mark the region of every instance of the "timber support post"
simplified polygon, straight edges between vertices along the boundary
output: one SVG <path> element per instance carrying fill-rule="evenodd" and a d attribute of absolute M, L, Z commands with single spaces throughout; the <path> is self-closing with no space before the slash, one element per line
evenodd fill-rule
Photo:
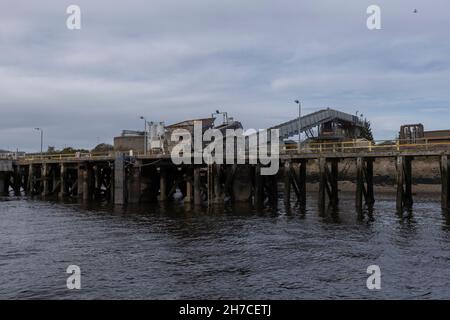
<path fill-rule="evenodd" d="M 302 160 L 299 164 L 299 177 L 298 186 L 300 194 L 299 198 L 301 206 L 304 208 L 306 205 L 306 172 L 307 160 Z"/>
<path fill-rule="evenodd" d="M 326 158 L 321 157 L 319 160 L 319 172 L 320 176 L 319 185 L 319 209 L 322 214 L 326 207 L 328 197 L 329 201 L 329 206 L 333 208 L 334 210 L 337 209 L 339 200 L 338 195 L 338 159 L 332 159 L 329 161 L 331 164 L 331 170 L 328 164 Z"/>
<path fill-rule="evenodd" d="M 41 175 L 42 193 L 43 198 L 49 194 L 48 181 L 48 165 L 45 163 L 43 163 L 41 169 Z"/>
<path fill-rule="evenodd" d="M 61 163 L 60 166 L 60 187 L 59 198 L 61 199 L 65 196 L 66 192 L 66 167 L 64 163 Z"/>
<path fill-rule="evenodd" d="M 160 191 L 159 200 L 162 201 L 166 201 L 167 199 L 167 169 L 164 167 L 160 167 Z"/>
<path fill-rule="evenodd" d="M 373 158 L 366 159 L 359 156 L 356 160 L 356 211 L 361 215 L 364 205 L 364 204 L 370 208 L 373 206 L 374 202 L 373 175 Z"/>
<path fill-rule="evenodd" d="M 264 202 L 264 181 L 262 176 L 261 175 L 261 165 L 257 164 L 254 169 L 254 203 L 257 208 L 263 207 L 262 206 Z"/>
<path fill-rule="evenodd" d="M 214 200 L 214 186 L 215 182 L 214 169 L 214 165 L 212 164 L 208 164 L 207 167 L 207 202 L 208 206 L 211 206 L 213 204 Z"/>
<path fill-rule="evenodd" d="M 411 186 L 412 182 L 411 157 L 398 156 L 396 160 L 396 170 L 397 174 L 396 178 L 397 188 L 396 207 L 398 213 L 402 213 L 405 207 L 410 208 L 413 203 Z"/>
<path fill-rule="evenodd" d="M 9 188 L 8 181 L 8 176 L 7 172 L 0 172 L 0 196 L 4 196 L 7 195 L 8 191 L 8 186 Z"/>
<path fill-rule="evenodd" d="M 127 198 L 129 203 L 133 203 L 135 204 L 140 202 L 141 196 L 141 163 L 140 161 L 136 161 L 130 169 L 130 174 L 128 182 L 128 186 L 127 190 L 128 192 L 128 196 Z"/>
<path fill-rule="evenodd" d="M 442 208 L 446 210 L 450 209 L 450 170 L 449 160 L 447 155 L 442 155 L 441 158 L 440 162 L 441 174 L 441 204 Z"/>
<path fill-rule="evenodd" d="M 192 203 L 193 201 L 193 172 L 191 169 L 187 169 L 185 175 L 186 191 L 185 196 L 183 200 L 186 203 Z"/>
<path fill-rule="evenodd" d="M 194 182 L 194 203 L 196 206 L 200 206 L 202 204 L 201 189 L 201 180 L 200 172 L 201 168 L 199 167 L 195 167 L 194 170 L 193 178 Z"/>
<path fill-rule="evenodd" d="M 118 205 L 122 205 L 126 203 L 126 186 L 125 181 L 126 183 L 125 164 L 125 156 L 122 154 L 118 154 L 115 159 L 114 166 L 114 204 Z"/>
<path fill-rule="evenodd" d="M 283 174 L 284 180 L 284 201 L 286 205 L 289 205 L 290 204 L 291 192 L 291 183 L 293 183 L 293 180 L 291 176 L 291 171 L 292 167 L 291 166 L 291 162 L 287 161 L 284 164 L 284 170 Z"/>

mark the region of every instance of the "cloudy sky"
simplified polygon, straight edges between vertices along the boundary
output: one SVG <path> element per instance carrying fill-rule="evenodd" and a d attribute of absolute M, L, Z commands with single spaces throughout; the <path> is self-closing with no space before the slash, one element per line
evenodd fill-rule
<path fill-rule="evenodd" d="M 65 145 L 92 148 L 98 141 L 112 143 L 112 138 L 123 129 L 140 129 L 143 125 L 141 114 L 151 120 L 172 123 L 188 118 L 207 116 L 216 109 L 225 110 L 243 122 L 245 128 L 265 128 L 295 117 L 297 110 L 293 100 L 302 99 L 305 114 L 328 106 L 354 114 L 358 110 L 371 120 L 376 140 L 394 138 L 401 124 L 422 122 L 428 130 L 450 128 L 450 5 L 448 0 L 375 0 L 160 0 L 97 1 L 87 0 L 43 0 L 37 1 L 1 0 L 0 8 L 0 149 L 19 149 L 31 151 L 39 149 L 39 134 L 32 128 L 41 126 L 45 131 L 45 144 L 61 148 Z M 81 7 L 82 29 L 73 31 L 66 28 L 66 7 L 74 3 Z M 366 8 L 372 4 L 380 5 L 382 29 L 371 31 L 366 28 Z"/>

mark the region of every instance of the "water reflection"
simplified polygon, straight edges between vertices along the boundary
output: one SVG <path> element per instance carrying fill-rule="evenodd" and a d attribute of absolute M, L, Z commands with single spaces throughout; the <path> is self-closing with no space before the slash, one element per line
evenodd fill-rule
<path fill-rule="evenodd" d="M 294 200 L 287 205 L 280 197 L 277 206 L 254 207 L 251 203 L 241 203 L 200 207 L 178 201 L 138 205 L 116 206 L 105 203 L 66 201 L 62 202 L 34 200 L 19 197 L 0 200 L 0 227 L 1 265 L 0 298 L 22 297 L 27 298 L 146 298 L 163 299 L 186 298 L 258 299 L 337 298 L 449 298 L 450 260 L 450 214 L 440 208 L 439 198 L 415 202 L 413 208 L 397 216 L 393 197 L 380 195 L 373 207 L 364 208 L 362 214 L 356 213 L 353 194 L 342 194 L 338 208 L 319 213 L 316 195 L 311 192 L 304 207 Z M 79 263 L 85 278 L 85 289 L 74 296 L 64 288 L 66 263 Z M 367 265 L 379 264 L 383 273 L 383 290 L 376 293 L 367 290 L 365 285 Z"/>

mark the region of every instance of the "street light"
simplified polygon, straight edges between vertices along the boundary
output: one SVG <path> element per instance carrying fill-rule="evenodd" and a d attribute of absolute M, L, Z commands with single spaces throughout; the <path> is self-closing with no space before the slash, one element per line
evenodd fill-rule
<path fill-rule="evenodd" d="M 144 120 L 144 155 L 147 155 L 147 121 L 145 117 L 141 116 L 140 119 Z"/>
<path fill-rule="evenodd" d="M 295 103 L 298 104 L 299 110 L 298 128 L 298 151 L 300 151 L 301 145 L 301 113 L 301 101 L 297 100 L 295 100 Z"/>
<path fill-rule="evenodd" d="M 35 130 L 40 131 L 40 156 L 42 160 L 43 157 L 43 132 L 42 128 L 35 128 Z"/>

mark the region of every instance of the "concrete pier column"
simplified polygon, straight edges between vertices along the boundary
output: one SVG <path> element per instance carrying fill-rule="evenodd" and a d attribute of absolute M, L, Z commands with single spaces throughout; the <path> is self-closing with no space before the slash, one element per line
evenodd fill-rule
<path fill-rule="evenodd" d="M 441 158 L 440 162 L 441 172 L 441 204 L 442 208 L 446 210 L 450 209 L 450 171 L 449 160 L 447 155 L 442 155 Z"/>
<path fill-rule="evenodd" d="M 123 154 L 118 154 L 115 159 L 114 166 L 114 204 L 121 205 L 126 203 L 126 188 L 125 181 L 126 183 L 125 166 L 125 158 Z"/>
<path fill-rule="evenodd" d="M 128 197 L 128 202 L 131 203 L 139 203 L 141 198 L 141 162 L 137 161 L 136 161 L 134 165 L 131 169 L 131 173 L 129 178 Z"/>
<path fill-rule="evenodd" d="M 201 191 L 200 171 L 200 169 L 201 168 L 198 167 L 194 168 L 194 204 L 196 205 L 200 205 L 202 204 Z"/>

